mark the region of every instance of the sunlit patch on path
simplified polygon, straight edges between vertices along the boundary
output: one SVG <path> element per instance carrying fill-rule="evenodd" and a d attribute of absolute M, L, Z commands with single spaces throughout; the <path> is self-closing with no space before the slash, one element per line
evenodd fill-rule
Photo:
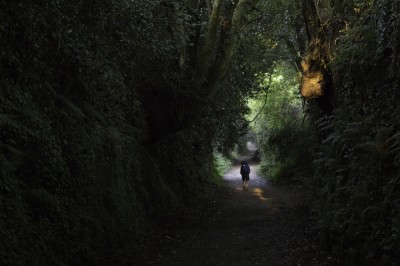
<path fill-rule="evenodd" d="M 252 194 L 258 197 L 260 200 L 267 201 L 268 199 L 264 197 L 264 193 L 263 190 L 262 190 L 259 188 L 253 188 L 255 189 L 251 189 Z"/>

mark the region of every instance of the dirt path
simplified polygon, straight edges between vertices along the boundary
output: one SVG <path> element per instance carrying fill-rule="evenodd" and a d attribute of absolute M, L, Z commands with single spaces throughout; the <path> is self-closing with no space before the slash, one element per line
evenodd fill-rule
<path fill-rule="evenodd" d="M 159 235 L 158 243 L 154 250 L 148 252 L 150 256 L 141 265 L 203 265 L 266 265 L 270 266 L 281 265 L 339 265 L 318 250 L 316 245 L 309 240 L 311 224 L 308 211 L 309 210 L 307 196 L 299 190 L 272 186 L 261 177 L 256 175 L 258 165 L 250 164 L 252 171 L 250 177 L 249 190 L 243 190 L 238 166 L 233 167 L 224 177 L 224 186 L 219 193 L 218 197 L 198 211 L 207 215 L 199 219 L 189 220 L 173 225 Z"/>

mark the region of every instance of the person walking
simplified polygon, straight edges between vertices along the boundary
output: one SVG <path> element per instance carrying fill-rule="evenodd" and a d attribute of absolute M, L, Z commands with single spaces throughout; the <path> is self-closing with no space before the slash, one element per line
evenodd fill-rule
<path fill-rule="evenodd" d="M 242 161 L 241 164 L 240 173 L 242 176 L 243 186 L 243 190 L 247 190 L 248 184 L 248 183 L 250 179 L 249 174 L 250 176 L 250 168 L 247 162 L 246 161 Z"/>

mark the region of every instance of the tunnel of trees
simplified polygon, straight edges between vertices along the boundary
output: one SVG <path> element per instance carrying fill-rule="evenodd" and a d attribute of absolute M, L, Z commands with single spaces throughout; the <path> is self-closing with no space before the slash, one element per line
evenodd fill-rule
<path fill-rule="evenodd" d="M 400 0 L 208 0 L 24 1 L 3 1 L 0 6 L 0 257 L 5 265 L 110 265 L 111 261 L 123 263 L 138 237 L 148 229 L 149 221 L 161 218 L 182 205 L 196 204 L 219 179 L 218 169 L 222 156 L 228 156 L 245 135 L 251 133 L 260 147 L 262 171 L 273 181 L 303 185 L 313 192 L 315 204 L 314 210 L 322 246 L 337 255 L 360 263 L 368 260 L 383 266 L 399 259 L 400 241 L 400 106 Z"/>

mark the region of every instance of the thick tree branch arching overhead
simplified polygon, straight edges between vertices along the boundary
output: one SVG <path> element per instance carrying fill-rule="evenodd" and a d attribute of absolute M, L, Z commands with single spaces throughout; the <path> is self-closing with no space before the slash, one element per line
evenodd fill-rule
<path fill-rule="evenodd" d="M 245 12 L 250 0 L 240 0 L 237 4 L 232 16 L 231 25 L 231 30 L 227 38 L 226 45 L 222 51 L 221 55 L 215 63 L 211 72 L 211 74 L 208 80 L 209 98 L 213 98 L 217 92 L 220 84 L 226 74 L 238 43 L 239 41 L 239 34 L 243 23 Z"/>
<path fill-rule="evenodd" d="M 203 82 L 205 77 L 208 75 L 209 67 L 216 54 L 215 48 L 217 45 L 219 38 L 218 39 L 219 31 L 219 25 L 221 6 L 223 0 L 215 0 L 213 4 L 209 21 L 207 36 L 204 47 L 200 50 L 196 66 L 194 77 L 194 83 L 196 88 L 200 88 Z"/>
<path fill-rule="evenodd" d="M 222 25 L 221 20 L 222 16 L 227 14 L 222 15 L 224 0 L 214 0 L 209 19 L 206 39 L 204 46 L 200 48 L 196 62 L 196 66 L 193 79 L 195 88 L 201 90 L 206 97 L 213 97 L 218 90 L 218 86 L 225 76 L 235 52 L 239 39 L 240 30 L 243 24 L 244 18 L 248 7 L 257 2 L 258 1 L 242 0 L 238 0 L 233 3 L 233 12 L 227 12 L 230 17 L 224 17 L 224 21 L 228 21 L 228 25 L 224 25 L 225 27 L 229 27 L 226 36 L 221 36 Z"/>

